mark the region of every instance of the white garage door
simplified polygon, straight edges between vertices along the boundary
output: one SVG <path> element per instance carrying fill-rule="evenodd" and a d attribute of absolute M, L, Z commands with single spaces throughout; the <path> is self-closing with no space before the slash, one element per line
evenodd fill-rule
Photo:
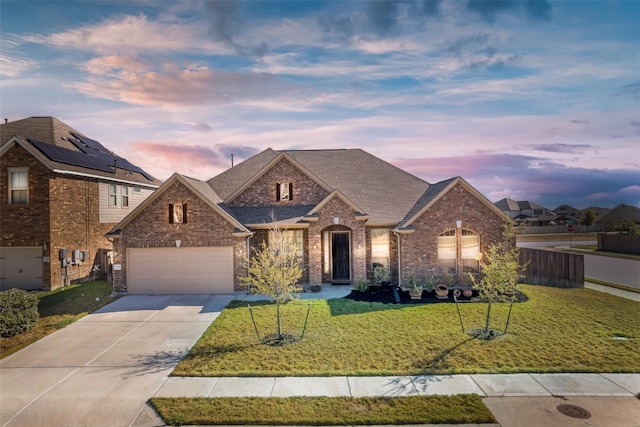
<path fill-rule="evenodd" d="M 130 294 L 194 294 L 229 293 L 233 292 L 233 247 L 172 247 L 170 248 L 131 248 L 127 250 L 127 283 Z"/>
<path fill-rule="evenodd" d="M 0 248 L 0 289 L 19 288 L 28 290 L 35 289 L 39 290 L 42 289 L 42 272 L 43 270 L 42 247 L 38 246 L 34 247 L 4 247 Z"/>

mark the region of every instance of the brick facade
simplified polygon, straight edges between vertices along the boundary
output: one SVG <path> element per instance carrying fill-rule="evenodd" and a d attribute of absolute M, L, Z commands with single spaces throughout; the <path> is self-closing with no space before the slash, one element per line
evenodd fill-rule
<path fill-rule="evenodd" d="M 366 263 L 367 259 L 366 252 L 366 238 L 365 221 L 356 221 L 356 212 L 347 204 L 336 196 L 328 202 L 318 213 L 318 220 L 310 223 L 308 232 L 309 238 L 309 279 L 311 283 L 331 282 L 331 277 L 326 273 L 324 255 L 324 246 L 331 243 L 323 240 L 323 231 L 349 231 L 350 235 L 351 267 L 351 280 L 366 276 Z"/>
<path fill-rule="evenodd" d="M 113 263 L 121 265 L 121 270 L 113 272 L 114 290 L 118 292 L 127 292 L 127 248 L 158 247 L 175 247 L 175 240 L 181 240 L 181 247 L 232 246 L 234 255 L 234 287 L 237 291 L 240 287 L 237 277 L 241 275 L 246 275 L 246 258 L 247 238 L 233 236 L 235 227 L 210 206 L 181 183 L 175 182 L 154 199 L 151 203 L 122 230 L 122 238 L 117 239 L 114 243 L 114 254 Z M 170 224 L 168 205 L 177 203 L 187 204 L 187 222 L 179 224 Z"/>
<path fill-rule="evenodd" d="M 303 205 L 315 205 L 319 203 L 329 194 L 320 186 L 288 161 L 284 159 L 277 163 L 241 194 L 228 204 L 231 207 L 254 206 Z M 276 201 L 276 183 L 293 183 L 293 196 L 292 200 Z"/>
<path fill-rule="evenodd" d="M 1 246 L 6 247 L 29 246 L 39 246 L 43 247 L 42 282 L 43 289 L 57 289 L 68 283 L 83 280 L 91 276 L 92 266 L 100 261 L 96 259 L 100 249 L 110 250 L 112 244 L 104 236 L 114 224 L 100 223 L 98 217 L 98 181 L 76 177 L 70 177 L 52 172 L 23 148 L 17 145 L 8 150 L 2 157 L 0 172 L 0 224 Z M 29 191 L 27 204 L 8 204 L 8 170 L 15 167 L 28 167 Z M 64 268 L 59 258 L 59 251 L 62 247 L 67 249 L 67 257 L 72 258 L 71 250 L 89 251 L 89 260 Z"/>
<path fill-rule="evenodd" d="M 349 282 L 365 277 L 370 283 L 374 280 L 371 253 L 371 230 L 361 212 L 356 212 L 340 192 L 328 199 L 329 193 L 286 159 L 281 159 L 227 204 L 229 208 L 297 205 L 310 207 L 314 215 L 292 226 L 303 231 L 303 276 L 301 281 L 305 284 L 332 283 L 330 246 L 332 232 L 347 232 L 349 237 Z M 268 241 L 268 230 L 266 225 L 254 231 L 251 237 L 234 237 L 235 226 L 203 200 L 204 195 L 194 193 L 177 178 L 154 194 L 144 209 L 124 224 L 121 236 L 114 242 L 114 264 L 120 264 L 122 270 L 114 271 L 114 290 L 127 293 L 127 249 L 146 247 L 174 247 L 176 240 L 181 240 L 181 247 L 233 246 L 234 250 L 234 289 L 244 289 L 237 278 L 247 274 L 246 265 L 253 252 L 264 241 Z M 411 223 L 411 234 L 395 229 L 395 225 L 374 227 L 389 231 L 389 261 L 393 283 L 399 283 L 410 274 L 423 275 L 438 268 L 438 234 L 454 229 L 459 236 L 464 228 L 480 235 L 480 250 L 484 252 L 490 244 L 501 239 L 501 226 L 506 219 L 462 180 L 437 199 L 421 216 Z M 178 203 L 187 205 L 187 224 L 171 224 L 168 220 L 168 205 Z M 293 183 L 293 200 L 276 201 L 276 183 Z M 456 220 L 462 221 L 462 228 L 456 228 Z"/>
<path fill-rule="evenodd" d="M 415 230 L 414 233 L 401 235 L 400 252 L 402 268 L 401 275 L 405 278 L 411 274 L 417 274 L 423 276 L 429 271 L 435 271 L 438 267 L 438 248 L 437 239 L 438 235 L 448 230 L 456 230 L 456 220 L 462 220 L 461 228 L 473 231 L 480 235 L 480 251 L 485 252 L 490 244 L 501 240 L 502 226 L 505 218 L 501 217 L 462 186 L 458 184 L 445 194 L 419 218 L 412 225 Z M 458 248 L 458 259 L 460 253 Z"/>

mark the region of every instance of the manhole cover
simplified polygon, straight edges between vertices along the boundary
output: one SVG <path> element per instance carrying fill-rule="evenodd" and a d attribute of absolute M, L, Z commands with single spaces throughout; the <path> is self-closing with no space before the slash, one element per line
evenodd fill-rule
<path fill-rule="evenodd" d="M 557 410 L 562 414 L 573 418 L 582 419 L 587 419 L 591 417 L 590 412 L 583 408 L 575 405 L 567 404 L 561 404 L 557 406 Z"/>

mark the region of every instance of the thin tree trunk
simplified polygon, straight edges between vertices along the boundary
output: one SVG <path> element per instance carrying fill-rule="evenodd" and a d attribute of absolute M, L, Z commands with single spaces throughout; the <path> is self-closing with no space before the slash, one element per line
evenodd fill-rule
<path fill-rule="evenodd" d="M 282 330 L 281 320 L 280 309 L 280 302 L 278 302 L 276 303 L 277 311 L 277 321 L 278 333 L 278 337 L 281 341 L 283 339 Z"/>
<path fill-rule="evenodd" d="M 490 321 L 490 316 L 492 304 L 492 299 L 490 299 L 488 303 L 487 313 L 486 320 L 485 331 L 485 335 L 488 335 L 489 331 Z"/>

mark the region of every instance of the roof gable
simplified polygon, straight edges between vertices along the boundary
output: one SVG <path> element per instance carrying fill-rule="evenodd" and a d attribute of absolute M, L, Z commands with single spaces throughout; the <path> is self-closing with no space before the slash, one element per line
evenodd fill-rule
<path fill-rule="evenodd" d="M 616 206 L 600 216 L 596 222 L 600 224 L 610 223 L 614 223 L 625 220 L 630 220 L 636 223 L 640 223 L 640 208 L 632 205 L 624 204 L 624 203 Z"/>
<path fill-rule="evenodd" d="M 496 206 L 503 211 L 520 211 L 520 207 L 517 201 L 514 200 L 509 198 L 505 198 L 500 200 L 495 203 Z"/>
<path fill-rule="evenodd" d="M 497 215 L 506 221 L 511 222 L 511 218 L 502 211 L 499 207 L 492 203 L 483 195 L 479 192 L 461 177 L 456 177 L 434 184 L 432 184 L 409 212 L 404 220 L 395 229 L 399 231 L 410 229 L 412 224 L 442 197 L 457 185 L 461 185 L 465 189 Z"/>
<path fill-rule="evenodd" d="M 156 200 L 173 185 L 177 182 L 182 184 L 224 218 L 233 225 L 237 230 L 236 236 L 247 235 L 252 234 L 233 214 L 222 202 L 222 200 L 206 182 L 175 173 L 121 221 L 112 228 L 108 235 L 115 236 L 136 218 L 152 203 Z"/>
<path fill-rule="evenodd" d="M 338 190 L 344 198 L 370 216 L 369 225 L 393 225 L 398 223 L 428 187 L 428 183 L 360 149 L 306 150 L 276 151 L 269 149 L 207 181 L 227 203 L 247 188 L 282 159 L 286 159 L 329 193 Z"/>

